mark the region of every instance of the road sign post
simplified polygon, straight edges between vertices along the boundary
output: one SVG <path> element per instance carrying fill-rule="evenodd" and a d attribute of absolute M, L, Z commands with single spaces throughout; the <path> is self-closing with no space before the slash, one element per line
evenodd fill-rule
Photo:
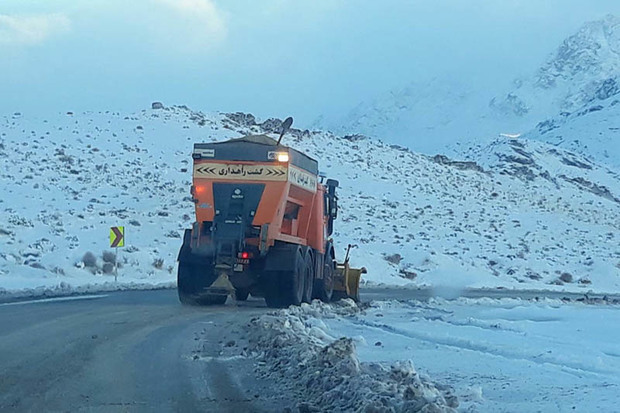
<path fill-rule="evenodd" d="M 115 261 L 114 266 L 115 282 L 117 282 L 118 270 L 118 247 L 124 247 L 124 226 L 120 226 L 116 227 L 110 227 L 110 247 L 115 249 Z"/>

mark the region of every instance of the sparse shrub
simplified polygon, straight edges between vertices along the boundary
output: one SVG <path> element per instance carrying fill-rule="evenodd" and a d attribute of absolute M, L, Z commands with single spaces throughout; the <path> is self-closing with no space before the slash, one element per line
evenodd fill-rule
<path fill-rule="evenodd" d="M 157 269 L 162 269 L 164 264 L 164 260 L 161 258 L 157 258 L 153 261 L 152 265 Z"/>
<path fill-rule="evenodd" d="M 13 234 L 13 232 L 8 230 L 6 230 L 2 228 L 0 228 L 0 235 L 12 236 Z"/>
<path fill-rule="evenodd" d="M 114 271 L 114 264 L 109 262 L 105 262 L 103 265 L 102 270 L 104 274 L 112 274 Z"/>
<path fill-rule="evenodd" d="M 52 270 L 53 273 L 64 276 L 65 275 L 65 271 L 62 268 L 58 267 L 54 267 Z"/>
<path fill-rule="evenodd" d="M 116 263 L 116 255 L 114 252 L 108 251 L 104 251 L 102 255 L 102 258 L 105 263 L 109 263 L 114 264 Z"/>
<path fill-rule="evenodd" d="M 405 269 L 400 269 L 399 272 L 400 276 L 407 279 L 412 280 L 416 278 L 417 277 L 417 273 L 416 272 Z"/>
<path fill-rule="evenodd" d="M 569 273 L 565 272 L 560 275 L 560 280 L 566 283 L 572 283 L 573 281 L 573 276 Z"/>
<path fill-rule="evenodd" d="M 173 238 L 177 239 L 181 238 L 181 237 L 177 231 L 172 230 L 165 234 L 165 236 L 169 238 Z"/>
<path fill-rule="evenodd" d="M 69 165 L 73 165 L 74 161 L 74 159 L 71 155 L 67 155 L 63 154 L 64 155 L 60 155 L 58 158 L 59 161 L 65 163 Z"/>
<path fill-rule="evenodd" d="M 25 218 L 21 217 L 17 215 L 11 215 L 8 219 L 8 223 L 17 226 L 30 227 L 34 227 L 34 224 L 29 220 Z"/>
<path fill-rule="evenodd" d="M 387 255 L 383 258 L 390 263 L 398 265 L 402 261 L 403 257 L 400 254 L 396 253 L 397 254 Z"/>
<path fill-rule="evenodd" d="M 96 257 L 92 252 L 88 251 L 84 255 L 83 254 L 82 261 L 86 267 L 92 268 L 96 267 Z"/>
<path fill-rule="evenodd" d="M 526 274 L 527 277 L 533 280 L 541 280 L 542 278 L 542 276 L 536 272 L 529 270 L 528 270 Z"/>

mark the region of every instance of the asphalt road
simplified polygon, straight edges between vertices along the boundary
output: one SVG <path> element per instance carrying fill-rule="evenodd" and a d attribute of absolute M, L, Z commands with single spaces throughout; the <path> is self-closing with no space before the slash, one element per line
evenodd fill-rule
<path fill-rule="evenodd" d="M 32 302 L 0 303 L 0 411 L 107 412 L 143 411 L 272 412 L 274 407 L 286 403 L 286 397 L 254 377 L 252 362 L 242 357 L 220 357 L 224 351 L 241 353 L 243 344 L 240 329 L 249 318 L 267 311 L 262 301 L 250 301 L 242 306 L 225 306 L 206 308 L 180 306 L 174 290 L 124 292 Z"/>
<path fill-rule="evenodd" d="M 254 375 L 253 359 L 242 356 L 244 343 L 243 326 L 250 318 L 268 311 L 262 300 L 250 300 L 244 304 L 213 307 L 186 307 L 179 304 L 174 290 L 121 292 L 33 301 L 0 302 L 0 411 L 106 412 L 145 411 L 270 412 L 295 403 Z M 474 298 L 485 296 L 494 298 L 518 296 L 522 298 L 548 297 L 584 300 L 584 294 L 544 293 L 535 291 L 471 290 L 457 293 Z M 429 290 L 385 289 L 375 288 L 362 290 L 362 300 L 383 299 L 427 299 L 438 292 Z M 455 291 L 442 291 L 443 295 L 456 295 Z M 612 302 L 620 297 L 604 297 Z M 602 300 L 601 295 L 587 299 Z"/>

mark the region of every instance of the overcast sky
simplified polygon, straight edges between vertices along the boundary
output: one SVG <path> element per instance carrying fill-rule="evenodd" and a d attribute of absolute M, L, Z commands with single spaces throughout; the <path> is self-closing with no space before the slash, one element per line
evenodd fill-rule
<path fill-rule="evenodd" d="M 304 126 L 320 114 L 348 112 L 359 101 L 410 82 L 446 77 L 479 84 L 507 82 L 519 74 L 531 72 L 567 36 L 576 31 L 585 21 L 597 19 L 609 13 L 620 15 L 620 0 L 392 0 L 68 0 L 3 0 L 0 4 L 0 114 L 18 111 L 43 114 L 69 110 L 109 110 L 138 111 L 157 99 L 167 104 L 185 104 L 197 110 L 248 111 L 263 117 L 295 115 L 298 126 Z"/>

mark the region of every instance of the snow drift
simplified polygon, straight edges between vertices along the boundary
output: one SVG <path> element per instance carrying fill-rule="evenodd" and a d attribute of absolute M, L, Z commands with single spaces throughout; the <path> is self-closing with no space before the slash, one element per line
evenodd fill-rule
<path fill-rule="evenodd" d="M 437 385 L 419 375 L 410 360 L 391 363 L 362 363 L 357 356 L 354 339 L 347 337 L 334 338 L 321 319 L 352 315 L 360 311 L 352 300 L 343 300 L 337 304 L 327 305 L 318 301 L 256 318 L 250 322 L 250 346 L 261 362 L 257 371 L 280 388 L 297 395 L 297 399 L 305 401 L 298 405 L 299 411 L 318 412 L 454 412 L 459 403 L 449 388 Z"/>

